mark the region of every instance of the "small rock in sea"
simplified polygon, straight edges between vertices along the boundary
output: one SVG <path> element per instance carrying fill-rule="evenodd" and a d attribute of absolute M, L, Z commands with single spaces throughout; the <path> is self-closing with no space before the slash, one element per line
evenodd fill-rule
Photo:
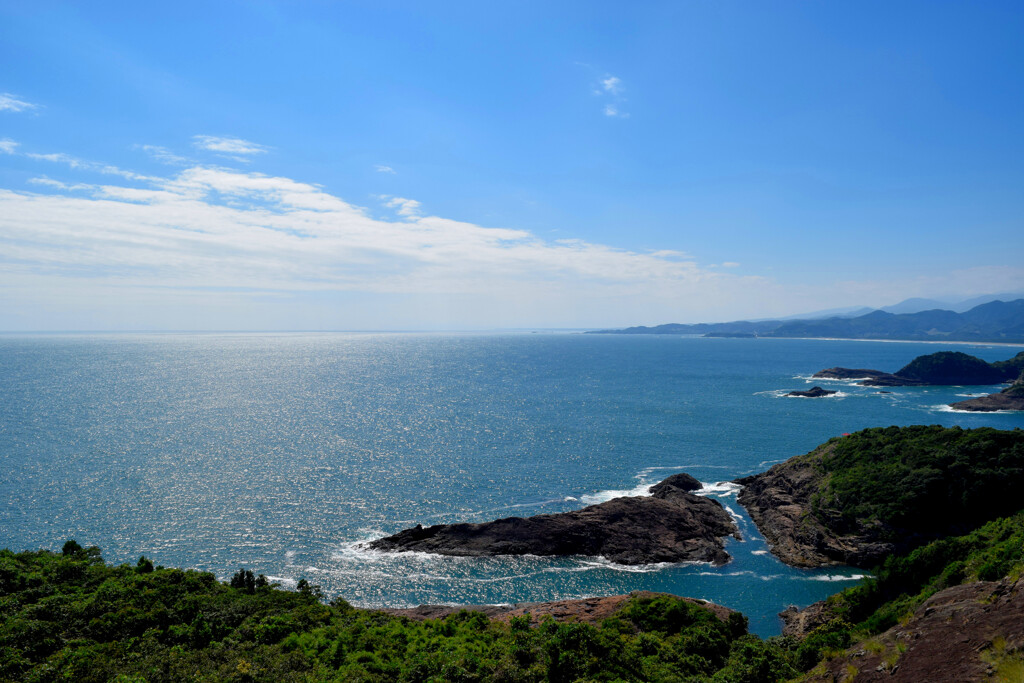
<path fill-rule="evenodd" d="M 787 396 L 796 397 L 805 397 L 814 398 L 832 395 L 837 393 L 837 391 L 831 390 L 826 390 L 818 386 L 816 386 L 811 389 L 806 391 L 792 391 L 787 394 Z"/>

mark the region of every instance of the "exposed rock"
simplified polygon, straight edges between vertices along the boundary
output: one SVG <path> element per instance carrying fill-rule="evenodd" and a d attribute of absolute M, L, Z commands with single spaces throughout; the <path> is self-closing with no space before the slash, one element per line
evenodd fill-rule
<path fill-rule="evenodd" d="M 881 373 L 879 375 L 859 382 L 857 383 L 862 386 L 885 387 L 914 386 L 926 386 L 930 384 L 929 382 L 917 379 L 903 377 L 897 374 Z"/>
<path fill-rule="evenodd" d="M 413 608 L 386 608 L 379 611 L 418 620 L 443 618 L 463 610 L 478 611 L 495 620 L 508 621 L 514 617 L 530 614 L 532 624 L 537 624 L 544 616 L 550 616 L 556 621 L 574 621 L 595 624 L 613 615 L 632 597 L 651 598 L 669 594 L 646 591 L 635 591 L 630 594 L 569 600 L 562 600 L 546 602 L 520 603 L 512 605 L 471 605 L 465 606 L 423 605 Z M 735 610 L 702 600 L 684 597 L 679 599 L 708 609 L 724 623 Z"/>
<path fill-rule="evenodd" d="M 1024 410 L 1024 397 L 1010 395 L 1003 393 L 997 393 L 950 404 L 953 409 L 978 412 L 1013 411 L 1019 411 Z"/>
<path fill-rule="evenodd" d="M 976 582 L 948 588 L 935 594 L 916 609 L 909 619 L 865 643 L 859 643 L 848 649 L 845 654 L 826 661 L 801 680 L 818 683 L 887 681 L 911 683 L 948 681 L 965 682 L 993 680 L 992 673 L 998 674 L 1001 665 L 1006 664 L 1011 668 L 1020 667 L 1024 645 L 1024 582 L 1005 579 L 998 582 Z"/>
<path fill-rule="evenodd" d="M 614 562 L 631 565 L 664 562 L 701 561 L 724 564 L 730 559 L 724 548 L 723 537 L 740 534 L 731 517 L 717 500 L 689 493 L 700 483 L 688 475 L 674 475 L 652 488 L 653 496 L 622 497 L 574 511 L 523 518 L 511 517 L 480 524 L 465 523 L 424 527 L 420 525 L 372 542 L 369 547 L 379 550 L 400 552 L 411 551 L 463 556 L 520 555 L 562 556 L 577 555 L 602 556 Z"/>
<path fill-rule="evenodd" d="M 893 544 L 877 541 L 877 528 L 856 528 L 844 529 L 847 533 L 838 533 L 832 529 L 845 528 L 836 520 L 821 520 L 811 513 L 811 498 L 819 490 L 823 476 L 807 458 L 798 457 L 773 466 L 766 472 L 736 480 L 743 488 L 737 501 L 745 507 L 760 531 L 765 537 L 773 553 L 789 565 L 800 567 L 816 567 L 834 564 L 844 564 L 870 568 L 894 550 Z"/>
<path fill-rule="evenodd" d="M 699 490 L 704 486 L 701 482 L 687 473 L 679 473 L 666 478 L 661 482 L 650 487 L 649 491 L 654 497 L 661 498 L 671 496 L 674 491 L 690 492 Z"/>
<path fill-rule="evenodd" d="M 816 378 L 846 380 L 861 379 L 868 379 L 883 376 L 887 376 L 890 374 L 876 370 L 866 369 L 854 369 L 839 367 L 833 367 L 817 372 L 812 376 Z"/>
<path fill-rule="evenodd" d="M 816 628 L 825 624 L 837 616 L 832 611 L 827 601 L 822 600 L 814 603 L 803 609 L 799 609 L 793 605 L 778 614 L 783 623 L 782 635 L 803 638 Z"/>
<path fill-rule="evenodd" d="M 1010 387 L 1005 388 L 1001 392 L 950 404 L 951 407 L 957 410 L 978 411 L 976 412 L 1013 411 L 1024 410 L 1024 370 L 1019 377 Z"/>
<path fill-rule="evenodd" d="M 812 389 L 804 391 L 792 391 L 787 394 L 787 396 L 794 397 L 800 397 L 815 398 L 829 396 L 839 392 L 832 390 L 826 390 L 818 386 L 814 386 Z"/>

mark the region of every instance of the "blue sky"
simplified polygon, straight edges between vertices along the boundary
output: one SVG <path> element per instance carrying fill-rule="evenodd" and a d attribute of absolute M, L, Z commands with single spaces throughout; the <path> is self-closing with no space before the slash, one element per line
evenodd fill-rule
<path fill-rule="evenodd" d="M 891 304 L 908 297 L 960 297 L 1024 289 L 1024 10 L 1018 2 L 719 2 L 180 2 L 0 3 L 0 330 L 249 329 L 449 329 L 612 326 L 767 317 L 842 306 Z"/>

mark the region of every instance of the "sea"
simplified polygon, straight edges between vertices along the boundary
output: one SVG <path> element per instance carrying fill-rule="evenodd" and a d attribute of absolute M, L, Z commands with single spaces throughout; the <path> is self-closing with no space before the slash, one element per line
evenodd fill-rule
<path fill-rule="evenodd" d="M 108 562 L 133 563 L 143 554 L 158 564 L 210 571 L 225 581 L 242 566 L 290 588 L 303 577 L 326 594 L 363 607 L 534 602 L 651 590 L 710 600 L 745 612 L 752 631 L 766 637 L 780 633 L 779 610 L 808 604 L 861 581 L 868 572 L 853 568 L 795 569 L 777 561 L 737 500 L 734 480 L 805 452 L 832 437 L 869 427 L 922 424 L 1024 428 L 1024 413 L 969 414 L 951 411 L 946 404 L 999 389 L 991 386 L 873 388 L 810 378 L 819 369 L 840 366 L 895 371 L 920 354 L 956 349 L 991 361 L 1010 358 L 1024 346 L 555 333 L 377 334 L 372 333 L 0 335 L 0 548 L 59 550 L 66 539 L 100 547 Z M 366 542 L 414 526 L 568 511 L 623 495 L 645 495 L 647 487 L 676 472 L 690 472 L 737 520 L 744 539 L 727 541 L 733 560 L 720 568 L 701 563 L 622 566 L 596 557 L 519 557 L 465 558 L 371 551 Z M 839 391 L 826 399 L 790 398 L 784 394 L 816 385 Z"/>

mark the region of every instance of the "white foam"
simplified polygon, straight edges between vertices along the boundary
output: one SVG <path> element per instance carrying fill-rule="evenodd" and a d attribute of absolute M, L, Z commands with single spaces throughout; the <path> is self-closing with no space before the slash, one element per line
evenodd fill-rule
<path fill-rule="evenodd" d="M 626 497 L 649 496 L 652 484 L 645 483 L 637 486 L 631 489 L 615 490 L 606 490 L 591 494 L 580 495 L 580 500 L 589 505 L 605 502 L 620 497 Z"/>
<path fill-rule="evenodd" d="M 739 514 L 734 511 L 729 505 L 723 505 L 724 509 L 728 512 L 738 527 L 744 526 L 744 521 Z"/>
<path fill-rule="evenodd" d="M 851 575 L 819 575 L 807 577 L 808 580 L 829 582 L 844 581 L 858 580 L 871 577 L 870 575 L 864 574 L 855 574 Z"/>
<path fill-rule="evenodd" d="M 666 562 L 635 565 L 626 565 L 613 562 L 602 556 L 594 558 L 580 559 L 580 563 L 585 566 L 594 569 L 606 569 L 619 572 L 630 573 L 649 573 L 659 571 L 669 567 L 677 567 L 681 565 L 702 564 L 706 563 L 694 562 L 690 561 L 678 563 Z"/>
<path fill-rule="evenodd" d="M 769 554 L 769 551 L 765 550 L 756 550 L 751 552 L 751 554 L 756 555 L 765 555 Z"/>
<path fill-rule="evenodd" d="M 706 483 L 702 482 L 702 488 L 694 493 L 697 495 L 708 496 L 714 496 L 720 498 L 729 497 L 737 494 L 743 488 L 742 485 L 728 481 L 722 481 L 713 483 Z"/>
<path fill-rule="evenodd" d="M 758 463 L 758 467 L 764 467 L 784 462 L 787 460 L 784 457 L 783 459 L 767 460 L 762 461 Z"/>

